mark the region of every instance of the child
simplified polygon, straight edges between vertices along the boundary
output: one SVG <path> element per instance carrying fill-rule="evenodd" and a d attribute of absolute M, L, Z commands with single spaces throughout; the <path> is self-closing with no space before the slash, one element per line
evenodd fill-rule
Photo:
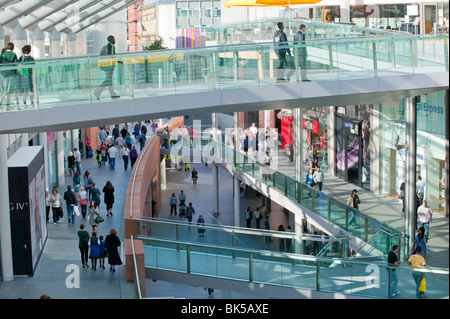
<path fill-rule="evenodd" d="M 104 236 L 100 236 L 99 257 L 99 267 L 105 269 L 104 263 L 105 259 L 107 256 L 107 252 L 104 240 Z"/>

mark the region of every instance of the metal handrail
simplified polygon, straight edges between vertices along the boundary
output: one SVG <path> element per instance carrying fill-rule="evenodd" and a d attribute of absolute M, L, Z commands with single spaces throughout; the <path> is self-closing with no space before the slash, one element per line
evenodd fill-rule
<path fill-rule="evenodd" d="M 135 275 L 138 294 L 139 299 L 142 299 L 142 294 L 140 284 L 140 279 L 137 262 L 134 246 L 134 242 L 133 235 L 131 235 L 131 243 L 133 260 Z"/>

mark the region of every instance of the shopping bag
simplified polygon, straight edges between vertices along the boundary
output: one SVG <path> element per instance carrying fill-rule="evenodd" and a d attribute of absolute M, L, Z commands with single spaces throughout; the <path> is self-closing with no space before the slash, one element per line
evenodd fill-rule
<path fill-rule="evenodd" d="M 419 292 L 426 292 L 426 279 L 424 278 L 422 278 L 421 283 L 419 287 Z"/>
<path fill-rule="evenodd" d="M 74 210 L 73 210 L 76 215 L 76 216 L 80 216 L 80 214 L 78 206 L 74 206 Z"/>

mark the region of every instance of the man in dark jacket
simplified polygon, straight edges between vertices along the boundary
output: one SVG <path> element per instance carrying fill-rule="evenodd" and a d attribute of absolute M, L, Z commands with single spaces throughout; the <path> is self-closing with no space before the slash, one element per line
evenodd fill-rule
<path fill-rule="evenodd" d="M 282 22 L 278 22 L 277 26 L 278 26 L 279 30 L 275 31 L 274 38 L 274 44 L 275 52 L 279 60 L 279 65 L 277 69 L 277 83 L 287 82 L 284 75 L 287 67 L 286 53 L 291 57 L 291 53 L 287 41 L 288 43 L 287 37 L 284 31 L 284 25 Z M 291 69 L 287 76 L 288 80 L 292 74 L 294 70 Z"/>
<path fill-rule="evenodd" d="M 302 24 L 301 24 L 299 28 L 299 30 L 294 36 L 294 40 L 296 60 L 298 64 L 297 67 L 301 68 L 301 77 L 302 81 L 309 81 L 311 80 L 307 79 L 306 73 L 307 69 L 307 61 L 306 63 L 307 55 L 307 49 L 305 44 L 306 36 L 305 31 L 306 33 L 306 25 Z"/>
<path fill-rule="evenodd" d="M 121 98 L 115 92 L 113 86 L 113 81 L 112 79 L 115 67 L 116 61 L 107 60 L 103 61 L 99 59 L 100 68 L 105 74 L 105 79 L 101 85 L 101 86 L 96 89 L 92 94 L 93 94 L 94 99 L 99 100 L 99 98 L 104 89 L 107 87 L 112 99 L 116 99 Z M 107 39 L 108 42 L 106 46 L 102 48 L 100 55 L 110 56 L 116 54 L 115 49 L 115 40 L 114 36 L 110 35 Z"/>
<path fill-rule="evenodd" d="M 67 190 L 64 194 L 64 200 L 66 201 L 67 209 L 68 221 L 69 225 L 70 223 L 74 224 L 75 222 L 75 217 L 74 208 L 77 204 L 76 194 L 72 191 L 72 186 L 68 184 L 67 189 Z"/>

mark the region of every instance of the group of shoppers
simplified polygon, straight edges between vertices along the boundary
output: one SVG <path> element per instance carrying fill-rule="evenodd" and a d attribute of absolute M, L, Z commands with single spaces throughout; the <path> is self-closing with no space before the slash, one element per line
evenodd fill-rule
<path fill-rule="evenodd" d="M 106 257 L 110 266 L 110 271 L 115 272 L 115 266 L 123 264 L 122 263 L 120 256 L 118 252 L 118 248 L 121 244 L 120 240 L 115 229 L 111 229 L 106 237 L 102 236 L 98 236 L 97 231 L 93 230 L 91 236 L 85 228 L 85 224 L 81 224 L 78 233 L 79 242 L 78 246 L 80 251 L 82 264 L 83 268 L 89 268 L 88 260 L 91 259 L 91 269 L 95 271 L 97 270 L 97 262 L 99 259 L 99 267 L 105 270 L 104 262 Z"/>
<path fill-rule="evenodd" d="M 21 64 L 21 69 L 9 69 L 1 71 L 2 89 L 3 94 L 0 98 L 0 106 L 5 102 L 6 110 L 9 110 L 11 106 L 11 95 L 14 95 L 16 100 L 16 107 L 20 109 L 19 95 L 22 97 L 22 102 L 24 107 L 32 106 L 34 103 L 33 87 L 32 72 L 32 68 L 26 65 L 35 60 L 31 55 L 31 46 L 27 44 L 22 47 L 21 52 L 22 54 L 19 58 L 14 51 L 15 47 L 13 42 L 9 42 L 0 54 L 0 66 L 8 66 L 8 64 Z M 28 104 L 28 96 L 30 100 Z"/>

